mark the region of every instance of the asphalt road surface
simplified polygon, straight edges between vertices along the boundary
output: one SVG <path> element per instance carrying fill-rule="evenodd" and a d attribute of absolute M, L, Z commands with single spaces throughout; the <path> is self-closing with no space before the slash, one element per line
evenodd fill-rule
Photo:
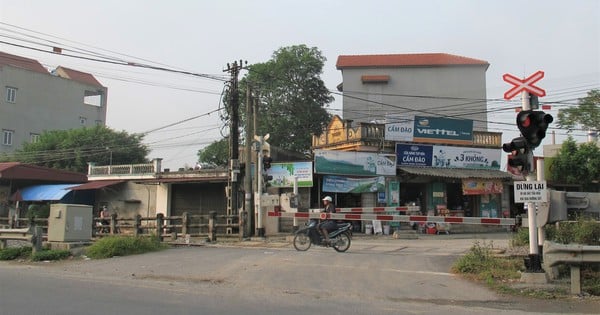
<path fill-rule="evenodd" d="M 450 267 L 455 259 L 467 251 L 475 241 L 493 243 L 495 247 L 506 247 L 508 234 L 493 234 L 464 238 L 440 235 L 411 240 L 397 240 L 389 238 L 355 238 L 349 252 L 338 253 L 328 248 L 314 247 L 306 252 L 297 252 L 291 245 L 284 243 L 245 242 L 241 244 L 181 247 L 154 253 L 100 260 L 77 260 L 42 263 L 0 262 L 0 314 L 297 314 L 553 314 L 567 313 L 598 314 L 600 307 L 598 300 L 535 300 L 502 296 L 450 273 Z"/>

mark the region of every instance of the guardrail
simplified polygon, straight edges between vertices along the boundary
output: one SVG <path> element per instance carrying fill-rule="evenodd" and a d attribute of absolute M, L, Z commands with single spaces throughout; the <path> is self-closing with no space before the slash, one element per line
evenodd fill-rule
<path fill-rule="evenodd" d="M 29 242 L 32 244 L 32 249 L 33 253 L 41 250 L 42 246 L 42 239 L 43 235 L 42 231 L 42 227 L 37 226 L 35 227 L 11 229 L 0 229 L 0 249 L 3 249 L 7 247 L 7 240 L 17 240 Z"/>
<path fill-rule="evenodd" d="M 594 246 L 575 244 L 560 244 L 548 241 L 545 241 L 543 245 L 543 260 L 546 268 L 557 266 L 564 263 L 570 267 L 571 293 L 574 294 L 581 294 L 581 281 L 580 268 L 582 264 L 589 263 L 593 263 L 600 264 L 600 246 Z"/>

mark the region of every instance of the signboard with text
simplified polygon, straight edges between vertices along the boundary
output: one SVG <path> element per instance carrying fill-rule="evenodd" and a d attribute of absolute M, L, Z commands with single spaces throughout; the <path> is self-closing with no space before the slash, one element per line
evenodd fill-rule
<path fill-rule="evenodd" d="M 404 116 L 386 116 L 385 133 L 385 140 L 403 142 L 417 142 L 455 144 L 463 144 L 468 145 L 473 143 L 473 121 L 464 119 L 453 119 L 442 117 L 431 117 L 406 115 Z"/>
<path fill-rule="evenodd" d="M 414 166 L 431 167 L 454 168 L 469 168 L 500 169 L 501 152 L 497 149 L 492 149 L 465 147 L 458 147 L 435 145 L 396 144 L 396 161 L 399 166 Z"/>
<path fill-rule="evenodd" d="M 392 176 L 396 176 L 396 163 L 394 154 L 383 154 L 364 152 L 351 152 L 328 150 L 314 150 L 314 157 L 315 158 L 314 167 L 315 173 L 320 174 L 352 175 L 365 176 L 381 175 Z"/>
<path fill-rule="evenodd" d="M 514 193 L 515 203 L 530 203 L 547 202 L 546 181 L 514 181 Z"/>

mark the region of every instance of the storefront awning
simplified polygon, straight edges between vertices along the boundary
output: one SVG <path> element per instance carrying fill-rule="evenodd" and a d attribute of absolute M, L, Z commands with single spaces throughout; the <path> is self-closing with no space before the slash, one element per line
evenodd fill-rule
<path fill-rule="evenodd" d="M 510 179 L 513 177 L 510 173 L 497 170 L 480 169 L 448 168 L 417 167 L 404 166 L 402 167 L 398 167 L 398 169 L 408 174 L 426 176 L 439 177 L 464 179 L 470 178 L 489 179 Z"/>
<path fill-rule="evenodd" d="M 72 186 L 71 190 L 87 190 L 98 189 L 110 186 L 124 182 L 123 180 L 101 180 L 97 181 L 93 181 L 73 187 Z"/>
<path fill-rule="evenodd" d="M 29 187 L 22 189 L 20 193 L 22 201 L 53 201 L 60 200 L 72 190 L 69 189 L 79 184 L 56 184 L 54 185 L 38 185 Z"/>

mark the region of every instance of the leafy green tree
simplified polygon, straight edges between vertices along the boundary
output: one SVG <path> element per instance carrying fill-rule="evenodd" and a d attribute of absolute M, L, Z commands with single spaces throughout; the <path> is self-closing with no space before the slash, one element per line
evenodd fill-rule
<path fill-rule="evenodd" d="M 309 48 L 305 44 L 280 48 L 274 52 L 269 61 L 248 66 L 248 72 L 239 84 L 240 90 L 240 128 L 245 127 L 246 90 L 249 86 L 253 95 L 259 99 L 256 134 L 261 135 L 270 134 L 269 143 L 273 146 L 292 151 L 304 153 L 309 150 L 312 144 L 311 133 L 319 134 L 332 118 L 325 108 L 334 100 L 320 77 L 326 59 L 316 47 Z"/>
<path fill-rule="evenodd" d="M 144 136 L 136 134 L 129 134 L 124 131 L 118 132 L 104 126 L 98 126 L 91 128 L 80 128 L 68 130 L 58 130 L 48 131 L 41 134 L 38 142 L 25 144 L 11 156 L 5 156 L 3 160 L 15 161 L 42 166 L 78 172 L 87 173 L 88 162 L 93 162 L 99 165 L 110 165 L 146 163 L 149 150 L 142 142 Z"/>
<path fill-rule="evenodd" d="M 198 151 L 198 155 L 199 161 L 205 163 L 214 164 L 218 166 L 227 166 L 229 159 L 229 143 L 228 138 L 223 138 L 223 139 L 215 141 L 209 145 L 202 149 Z"/>
<path fill-rule="evenodd" d="M 571 136 L 563 143 L 559 152 L 556 157 L 552 159 L 552 163 L 550 167 L 550 171 L 553 179 L 558 183 L 573 184 L 578 184 L 588 190 L 594 186 L 600 178 L 600 148 L 594 143 L 585 143 L 578 145 Z"/>
<path fill-rule="evenodd" d="M 579 105 L 576 107 L 559 110 L 558 117 L 558 126 L 565 128 L 573 128 L 577 125 L 581 126 L 586 130 L 600 130 L 600 90 L 596 89 L 589 91 L 586 97 L 579 99 Z"/>

